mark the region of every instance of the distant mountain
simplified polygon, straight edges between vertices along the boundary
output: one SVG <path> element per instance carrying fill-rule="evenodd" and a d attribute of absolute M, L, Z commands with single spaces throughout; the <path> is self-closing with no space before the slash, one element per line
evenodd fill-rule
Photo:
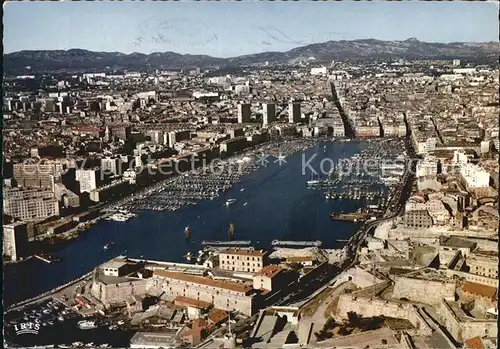
<path fill-rule="evenodd" d="M 460 59 L 487 62 L 499 61 L 500 43 L 496 42 L 474 43 L 430 43 L 422 42 L 414 38 L 402 41 L 384 41 L 372 39 L 345 41 L 331 41 L 298 47 L 286 52 L 267 52 L 228 58 L 218 58 L 205 55 L 184 55 L 172 52 L 144 54 L 138 53 L 127 54 L 116 52 L 96 52 L 79 49 L 22 51 L 4 55 L 4 72 L 15 74 L 30 71 L 25 68 L 30 65 L 32 72 L 69 71 L 102 70 L 106 68 L 132 70 L 149 68 L 158 69 L 221 66 L 234 66 L 268 62 L 281 63 L 298 61 L 314 57 L 316 61 L 321 62 L 336 60 L 373 60 L 402 58 L 411 60 L 418 59 Z"/>

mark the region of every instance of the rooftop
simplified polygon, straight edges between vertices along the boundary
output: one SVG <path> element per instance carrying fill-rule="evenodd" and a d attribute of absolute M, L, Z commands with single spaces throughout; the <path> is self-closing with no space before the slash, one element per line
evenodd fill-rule
<path fill-rule="evenodd" d="M 118 269 L 128 264 L 126 262 L 122 260 L 118 260 L 114 259 L 116 260 L 111 260 L 102 264 L 100 267 L 102 269 L 107 268 L 114 269 Z"/>
<path fill-rule="evenodd" d="M 173 347 L 177 347 L 176 342 L 177 342 L 176 337 L 176 331 L 168 332 L 163 331 L 161 332 L 138 332 L 132 337 L 130 341 L 131 345 L 140 346 Z"/>
<path fill-rule="evenodd" d="M 206 309 L 210 308 L 212 304 L 211 303 L 195 299 L 183 296 L 178 296 L 174 299 L 174 303 L 177 305 L 183 306 L 187 306 L 200 309 Z"/>
<path fill-rule="evenodd" d="M 454 237 L 442 237 L 440 240 L 440 245 L 443 246 L 449 247 L 464 248 L 468 248 L 473 249 L 476 245 L 476 243 L 462 239 Z"/>
<path fill-rule="evenodd" d="M 282 270 L 282 268 L 278 266 L 274 266 L 270 265 L 262 268 L 263 269 L 256 274 L 257 275 L 265 276 L 271 278 L 272 278 L 279 274 Z"/>
<path fill-rule="evenodd" d="M 462 291 L 465 292 L 486 297 L 490 299 L 494 299 L 495 298 L 497 293 L 497 289 L 493 287 L 476 283 L 470 282 L 466 282 L 462 287 Z"/>
<path fill-rule="evenodd" d="M 172 272 L 164 270 L 155 270 L 154 273 L 155 276 L 164 277 L 175 279 L 187 282 L 190 282 L 213 287 L 220 288 L 232 291 L 243 293 L 249 292 L 253 288 L 248 285 L 225 281 L 220 281 L 205 277 L 188 275 L 176 272 Z"/>
<path fill-rule="evenodd" d="M 246 249 L 240 248 L 230 248 L 220 251 L 220 254 L 242 255 L 247 256 L 256 256 L 260 257 L 265 255 L 267 252 L 263 250 Z"/>

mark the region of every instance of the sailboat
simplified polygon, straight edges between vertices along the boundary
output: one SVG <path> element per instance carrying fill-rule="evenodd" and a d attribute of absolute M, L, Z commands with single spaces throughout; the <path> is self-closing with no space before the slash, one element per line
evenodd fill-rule
<path fill-rule="evenodd" d="M 233 222 L 231 222 L 229 226 L 229 239 L 231 242 L 234 238 L 235 226 Z"/>
<path fill-rule="evenodd" d="M 190 238 L 191 232 L 191 231 L 188 225 L 185 228 L 185 232 L 184 230 L 185 235 L 185 239 L 188 240 Z"/>

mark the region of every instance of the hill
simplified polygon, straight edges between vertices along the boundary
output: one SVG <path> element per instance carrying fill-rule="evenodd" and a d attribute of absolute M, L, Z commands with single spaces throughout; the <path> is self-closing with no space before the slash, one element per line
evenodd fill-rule
<path fill-rule="evenodd" d="M 410 60 L 423 59 L 458 59 L 485 62 L 497 62 L 500 50 L 500 43 L 496 42 L 476 43 L 429 43 L 412 38 L 402 41 L 385 41 L 372 39 L 344 41 L 331 41 L 303 46 L 284 52 L 267 52 L 228 58 L 220 58 L 203 55 L 180 54 L 173 52 L 154 53 L 148 54 L 136 53 L 126 54 L 118 52 L 95 52 L 81 49 L 61 50 L 29 50 L 16 52 L 4 55 L 4 72 L 12 74 L 31 72 L 80 71 L 111 69 L 141 70 L 146 69 L 167 69 L 197 67 L 230 66 L 240 66 L 266 62 L 275 63 L 293 62 L 314 57 L 316 61 L 321 62 L 352 60 L 369 60 L 406 59 Z M 27 70 L 28 65 L 31 69 Z"/>

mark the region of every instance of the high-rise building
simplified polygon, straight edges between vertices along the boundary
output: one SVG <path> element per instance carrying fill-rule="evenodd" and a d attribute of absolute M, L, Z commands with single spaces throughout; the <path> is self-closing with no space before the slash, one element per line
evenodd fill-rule
<path fill-rule="evenodd" d="M 121 174 L 121 159 L 117 158 L 106 157 L 101 159 L 101 168 L 104 173 L 116 175 Z"/>
<path fill-rule="evenodd" d="M 273 103 L 264 103 L 263 106 L 263 126 L 265 126 L 271 123 L 276 120 L 276 111 L 275 104 Z"/>
<path fill-rule="evenodd" d="M 249 123 L 250 121 L 250 114 L 251 116 L 250 109 L 250 104 L 246 103 L 241 103 L 243 104 L 238 104 L 238 123 Z"/>
<path fill-rule="evenodd" d="M 27 224 L 23 222 L 14 222 L 16 223 L 7 224 L 3 226 L 3 255 L 9 257 L 12 261 L 16 261 L 29 255 L 29 244 L 28 239 Z"/>
<path fill-rule="evenodd" d="M 97 168 L 92 169 L 77 169 L 75 174 L 76 178 L 80 185 L 80 193 L 86 192 L 90 193 L 91 191 L 96 189 L 102 180 L 101 177 L 101 171 Z"/>
<path fill-rule="evenodd" d="M 109 142 L 111 139 L 111 134 L 110 130 L 108 126 L 106 126 L 105 131 L 104 137 L 104 141 Z"/>
<path fill-rule="evenodd" d="M 288 110 L 289 116 L 289 123 L 297 123 L 301 121 L 301 107 L 300 103 L 296 103 L 294 102 L 289 104 L 289 112 Z"/>

